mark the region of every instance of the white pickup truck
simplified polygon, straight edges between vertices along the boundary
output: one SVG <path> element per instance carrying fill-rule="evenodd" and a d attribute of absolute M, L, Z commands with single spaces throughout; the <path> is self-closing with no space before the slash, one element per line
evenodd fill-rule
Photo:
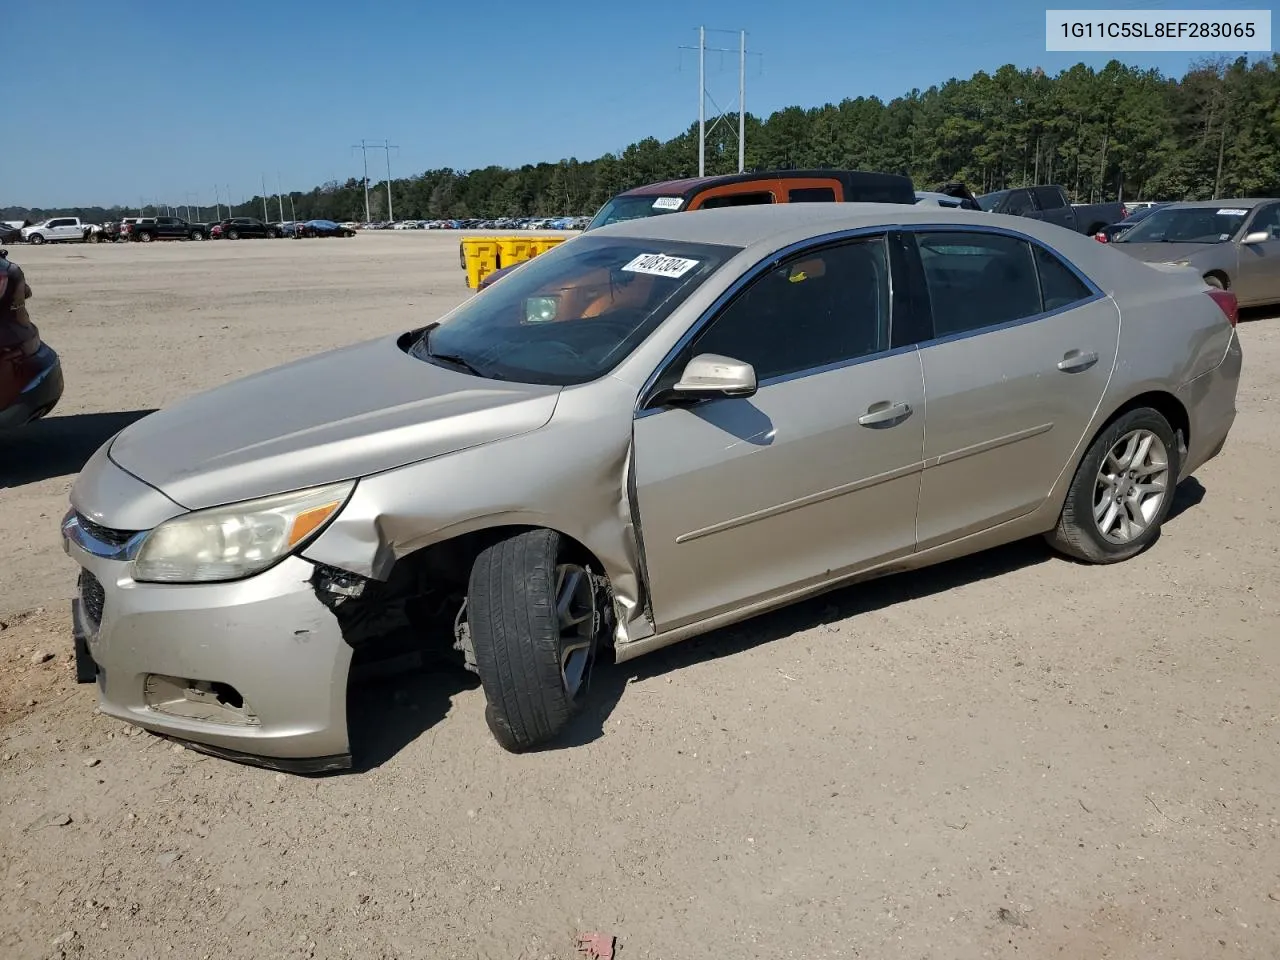
<path fill-rule="evenodd" d="M 23 242 L 38 244 L 49 242 L 86 241 L 93 226 L 75 217 L 55 217 L 22 229 L 21 234 Z"/>

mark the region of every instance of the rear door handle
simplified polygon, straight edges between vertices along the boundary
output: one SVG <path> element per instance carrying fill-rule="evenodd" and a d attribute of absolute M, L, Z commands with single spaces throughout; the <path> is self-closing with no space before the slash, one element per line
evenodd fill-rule
<path fill-rule="evenodd" d="M 880 401 L 870 406 L 865 414 L 859 417 L 858 421 L 860 425 L 871 427 L 894 423 L 909 417 L 912 411 L 910 406 L 907 402 L 891 403 L 887 401 Z"/>
<path fill-rule="evenodd" d="M 1067 352 L 1057 366 L 1060 371 L 1070 373 L 1081 372 L 1095 365 L 1099 358 L 1097 352 L 1082 352 L 1074 349 Z"/>

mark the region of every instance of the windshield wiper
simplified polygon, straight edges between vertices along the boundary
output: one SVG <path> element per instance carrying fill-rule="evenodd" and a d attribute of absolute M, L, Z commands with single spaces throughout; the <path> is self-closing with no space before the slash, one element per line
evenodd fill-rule
<path fill-rule="evenodd" d="M 436 325 L 432 325 L 423 334 L 414 352 L 419 354 L 422 358 L 458 367 L 475 376 L 484 378 L 497 379 L 501 378 L 483 372 L 471 361 L 459 355 L 439 353 L 433 350 L 430 343 L 430 335 L 434 332 Z"/>

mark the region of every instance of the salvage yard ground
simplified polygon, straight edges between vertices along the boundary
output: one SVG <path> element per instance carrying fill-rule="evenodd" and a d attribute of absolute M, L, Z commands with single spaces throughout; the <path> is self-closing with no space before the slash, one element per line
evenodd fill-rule
<path fill-rule="evenodd" d="M 95 714 L 93 688 L 73 684 L 68 607 L 75 573 L 56 536 L 74 473 L 99 443 L 136 417 L 205 387 L 320 350 L 422 324 L 466 297 L 455 234 L 411 231 L 328 240 L 15 248 L 35 291 L 31 314 L 64 360 L 68 390 L 53 418 L 0 440 L 0 958 L 182 958 L 571 958 L 576 932 L 601 929 L 619 936 L 620 958 L 937 958 L 1267 958 L 1280 957 L 1280 320 L 1255 315 L 1240 327 L 1246 353 L 1239 417 L 1224 453 L 1184 485 L 1162 539 L 1142 558 L 1113 568 L 1073 565 L 1030 541 L 926 571 L 860 585 L 627 664 L 596 671 L 591 704 L 560 747 L 521 757 L 503 753 L 486 730 L 479 687 L 452 673 L 389 679 L 355 697 L 354 738 L 369 762 L 353 774 L 313 780 L 208 759 Z"/>

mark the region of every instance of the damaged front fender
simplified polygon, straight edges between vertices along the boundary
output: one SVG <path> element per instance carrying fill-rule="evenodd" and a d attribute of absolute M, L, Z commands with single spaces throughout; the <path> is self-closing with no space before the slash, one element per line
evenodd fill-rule
<path fill-rule="evenodd" d="M 612 587 L 617 616 L 616 641 L 624 642 L 652 631 L 644 608 L 637 544 L 628 484 L 634 387 L 606 377 L 584 388 L 565 388 L 550 423 L 535 431 L 363 478 L 341 513 L 302 554 L 309 560 L 381 582 L 390 578 L 396 562 L 418 551 L 479 531 L 507 527 L 551 528 L 577 541 L 595 557 Z M 460 569 L 456 573 L 464 583 L 469 571 Z"/>

